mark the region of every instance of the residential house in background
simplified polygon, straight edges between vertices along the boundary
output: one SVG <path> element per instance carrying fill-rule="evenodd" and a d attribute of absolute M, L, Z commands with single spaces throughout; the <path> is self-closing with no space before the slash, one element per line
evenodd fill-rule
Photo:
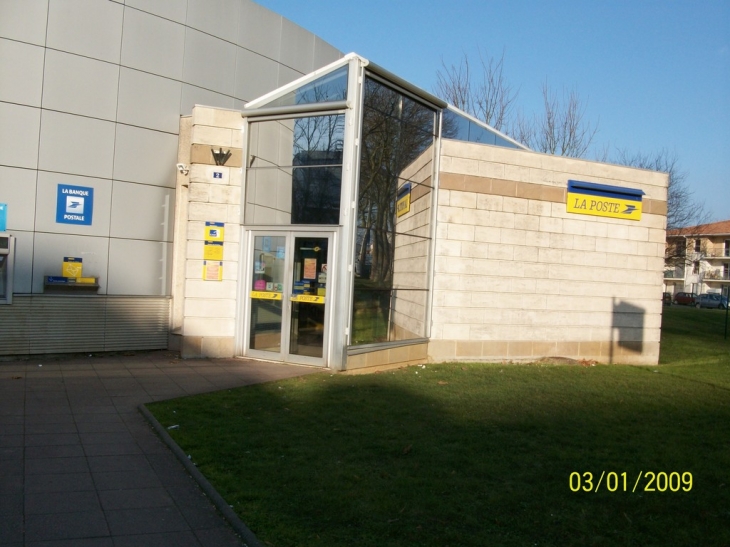
<path fill-rule="evenodd" d="M 730 290 L 730 220 L 717 222 L 667 231 L 667 265 L 664 276 L 665 291 L 674 294 L 678 292 L 690 292 L 701 294 L 706 292 L 728 294 Z"/>

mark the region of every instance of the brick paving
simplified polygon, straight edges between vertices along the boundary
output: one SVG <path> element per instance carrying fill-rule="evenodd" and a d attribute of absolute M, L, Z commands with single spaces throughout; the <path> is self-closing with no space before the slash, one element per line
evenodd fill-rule
<path fill-rule="evenodd" d="M 138 411 L 139 404 L 313 373 L 320 369 L 238 359 L 202 359 L 180 360 L 175 352 L 159 351 L 121 355 L 100 355 L 51 358 L 40 356 L 22 360 L 0 362 L 0 545 L 10 547 L 166 547 L 222 547 L 243 545 L 241 540 Z"/>

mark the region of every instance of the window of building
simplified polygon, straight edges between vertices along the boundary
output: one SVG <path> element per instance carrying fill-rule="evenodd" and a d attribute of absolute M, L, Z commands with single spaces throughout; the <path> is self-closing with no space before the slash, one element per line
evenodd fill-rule
<path fill-rule="evenodd" d="M 428 287 L 428 259 L 430 244 L 430 228 L 434 142 L 436 134 L 436 110 L 371 77 L 367 77 L 364 86 L 364 95 L 358 199 L 351 346 L 424 337 Z"/>
<path fill-rule="evenodd" d="M 724 256 L 726 257 L 730 257 L 730 240 L 725 240 L 724 243 Z"/>
<path fill-rule="evenodd" d="M 693 274 L 699 274 L 700 269 L 700 265 L 699 261 L 695 261 L 693 264 Z"/>
<path fill-rule="evenodd" d="M 698 253 L 701 252 L 701 238 L 700 240 L 699 238 L 694 240 L 694 252 Z"/>
<path fill-rule="evenodd" d="M 252 122 L 249 127 L 249 157 L 247 171 L 245 222 L 251 224 L 339 224 L 344 130 L 344 113 L 268 121 Z"/>

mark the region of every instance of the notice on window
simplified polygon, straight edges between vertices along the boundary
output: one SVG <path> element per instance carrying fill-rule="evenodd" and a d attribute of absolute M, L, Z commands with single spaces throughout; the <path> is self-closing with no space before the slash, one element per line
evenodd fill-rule
<path fill-rule="evenodd" d="M 317 276 L 317 258 L 304 258 L 304 264 L 303 279 L 311 280 L 315 280 Z"/>

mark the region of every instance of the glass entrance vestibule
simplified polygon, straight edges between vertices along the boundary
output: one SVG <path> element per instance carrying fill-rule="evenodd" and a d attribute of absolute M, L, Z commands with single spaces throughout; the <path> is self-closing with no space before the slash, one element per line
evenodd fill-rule
<path fill-rule="evenodd" d="M 429 337 L 437 191 L 438 147 L 440 136 L 517 147 L 489 128 L 353 53 L 337 62 L 248 104 L 243 111 L 243 178 L 240 279 L 246 290 L 240 290 L 237 351 L 240 355 L 345 369 L 350 356 L 401 346 L 426 343 Z"/>
<path fill-rule="evenodd" d="M 328 332 L 330 323 L 327 286 L 333 236 L 332 232 L 290 232 L 274 231 L 264 232 L 250 231 L 248 271 L 251 276 L 247 284 L 250 290 L 246 296 L 248 345 L 249 355 L 305 364 L 320 365 L 325 364 Z"/>

